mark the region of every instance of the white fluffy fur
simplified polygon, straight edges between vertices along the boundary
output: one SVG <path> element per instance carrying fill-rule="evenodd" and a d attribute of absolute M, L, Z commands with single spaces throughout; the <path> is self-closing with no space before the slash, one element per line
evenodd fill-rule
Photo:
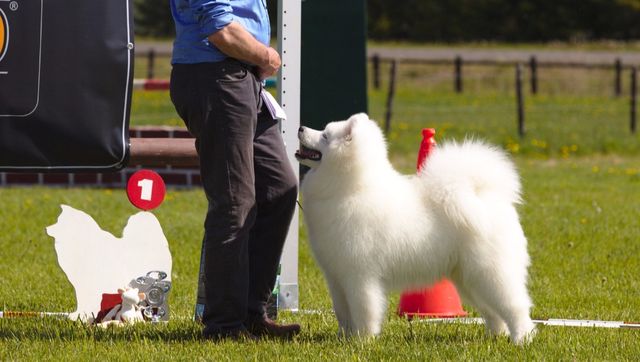
<path fill-rule="evenodd" d="M 529 259 L 526 242 L 515 206 L 520 201 L 520 182 L 514 167 L 505 154 L 497 149 L 475 141 L 443 144 L 433 151 L 419 175 L 405 176 L 395 171 L 388 159 L 385 141 L 380 128 L 364 114 L 356 114 L 346 121 L 329 123 L 323 132 L 302 127 L 298 133 L 302 146 L 322 152 L 322 160 L 316 161 L 299 157 L 300 162 L 311 167 L 302 184 L 303 208 L 313 253 L 327 280 L 341 333 L 347 335 L 375 335 L 379 333 L 386 309 L 386 295 L 389 291 L 429 285 L 445 277 L 452 281 L 463 299 L 477 308 L 484 318 L 489 332 L 494 335 L 508 334 L 514 343 L 522 344 L 532 337 L 535 330 L 529 315 L 531 303 L 526 286 Z"/>

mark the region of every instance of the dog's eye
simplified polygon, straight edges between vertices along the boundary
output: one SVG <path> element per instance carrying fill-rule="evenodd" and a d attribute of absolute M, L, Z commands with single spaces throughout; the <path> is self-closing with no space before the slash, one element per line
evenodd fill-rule
<path fill-rule="evenodd" d="M 323 133 L 322 136 L 322 137 L 324 140 L 328 140 L 328 138 L 327 134 Z"/>

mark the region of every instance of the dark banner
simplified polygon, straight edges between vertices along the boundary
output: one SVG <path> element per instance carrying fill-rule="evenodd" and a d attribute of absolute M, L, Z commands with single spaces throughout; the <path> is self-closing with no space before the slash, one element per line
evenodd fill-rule
<path fill-rule="evenodd" d="M 103 171 L 121 169 L 128 156 L 128 130 L 133 70 L 133 23 L 131 0 L 0 0 L 0 171 Z"/>

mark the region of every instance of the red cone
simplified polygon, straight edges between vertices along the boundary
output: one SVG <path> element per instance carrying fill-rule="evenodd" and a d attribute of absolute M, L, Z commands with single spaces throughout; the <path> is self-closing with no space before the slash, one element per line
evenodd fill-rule
<path fill-rule="evenodd" d="M 427 317 L 446 318 L 466 316 L 467 314 L 462 308 L 461 302 L 457 292 L 454 286 L 450 281 L 444 279 L 428 289 L 420 291 L 406 291 L 401 296 L 398 308 L 398 315 L 411 318 L 416 317 Z M 425 161 L 431 151 L 436 144 L 434 139 L 435 129 L 428 128 L 422 130 L 423 139 L 420 148 L 418 156 L 417 167 L 419 172 L 422 168 Z"/>
<path fill-rule="evenodd" d="M 445 279 L 435 284 L 431 288 L 420 291 L 406 291 L 401 296 L 398 308 L 398 315 L 410 318 L 419 317 L 449 318 L 466 316 L 467 314 L 462 308 L 460 299 L 454 286 L 450 281 Z"/>

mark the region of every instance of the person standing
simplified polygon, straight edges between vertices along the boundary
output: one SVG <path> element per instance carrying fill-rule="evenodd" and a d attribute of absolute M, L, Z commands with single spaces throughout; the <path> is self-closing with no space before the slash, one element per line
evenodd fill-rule
<path fill-rule="evenodd" d="M 255 339 L 262 336 L 290 337 L 300 332 L 300 325 L 278 325 L 266 315 L 266 303 L 274 285 L 280 258 L 296 202 L 298 182 L 286 155 L 278 121 L 271 116 L 261 96 L 263 79 L 276 73 L 282 64 L 278 51 L 269 46 L 270 26 L 265 0 L 169 0 L 177 33 L 173 48 L 170 95 L 176 110 L 195 139 L 200 165 L 202 183 L 208 202 L 203 242 L 205 305 L 203 317 L 205 338 Z"/>

